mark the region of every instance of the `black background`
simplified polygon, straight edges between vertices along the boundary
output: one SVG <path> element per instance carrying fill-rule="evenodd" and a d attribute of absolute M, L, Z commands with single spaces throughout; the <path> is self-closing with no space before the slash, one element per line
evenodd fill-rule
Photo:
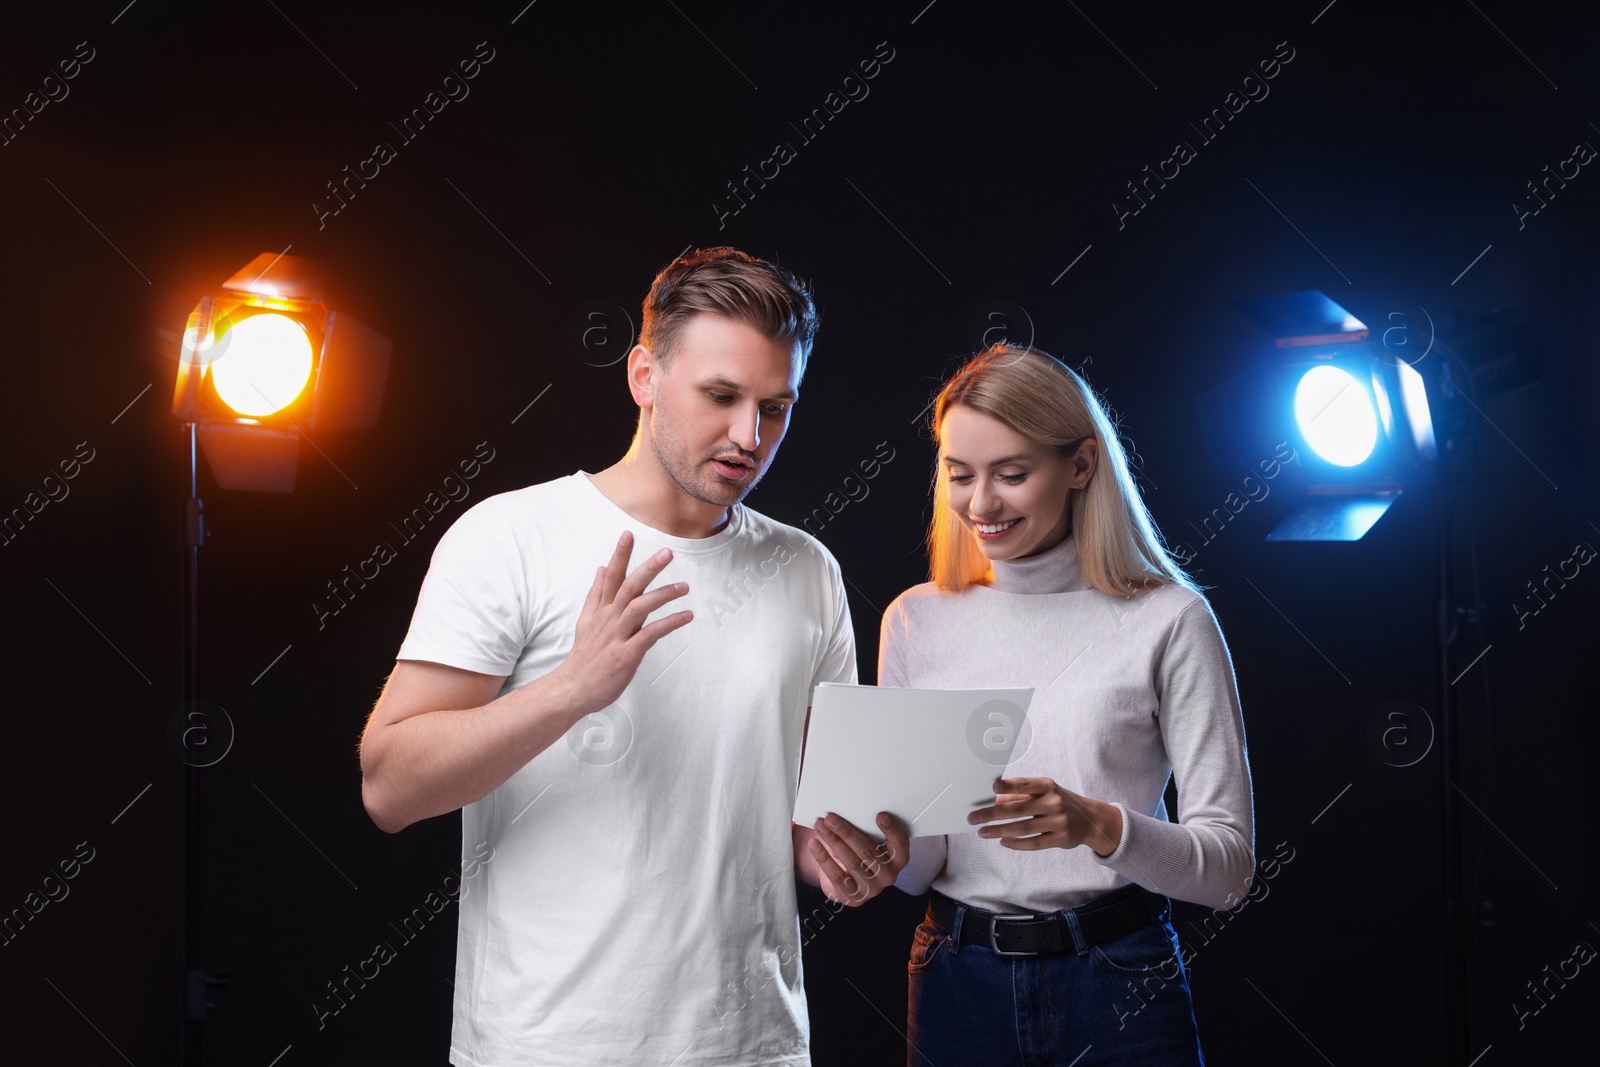
<path fill-rule="evenodd" d="M 1460 574 L 1485 605 L 1482 633 L 1468 629 L 1457 666 L 1493 646 L 1460 681 L 1466 876 L 1478 913 L 1471 1046 L 1483 1064 L 1553 1062 L 1586 1052 L 1600 981 L 1587 967 L 1519 1029 L 1513 999 L 1600 931 L 1589 801 L 1597 703 L 1587 668 L 1599 580 L 1584 571 L 1519 630 L 1513 603 L 1582 541 L 1600 545 L 1594 481 L 1596 179 L 1585 170 L 1519 230 L 1512 204 L 1579 142 L 1600 143 L 1593 18 L 1576 4 L 1015 5 L 917 1 L 875 5 L 535 4 L 114 3 L 5 14 L 0 30 L 0 109 L 9 113 L 85 40 L 95 58 L 0 151 L 4 346 L 0 509 L 18 506 L 83 441 L 95 452 L 71 486 L 0 549 L 6 629 L 2 911 L 9 913 L 85 840 L 96 858 L 0 952 L 7 1060 L 88 1064 L 176 1062 L 181 768 L 166 738 L 181 703 L 181 539 L 187 439 L 169 409 L 179 331 L 193 302 L 262 251 L 323 258 L 335 268 L 337 304 L 397 342 L 379 430 L 316 435 L 291 496 L 204 491 L 214 534 L 204 552 L 203 694 L 226 710 L 237 734 L 226 758 L 205 772 L 206 964 L 233 977 L 205 1028 L 209 1063 L 446 1062 L 455 922 L 452 909 L 319 1031 L 311 1001 L 460 863 L 456 815 L 384 836 L 363 812 L 354 745 L 406 627 L 432 543 L 464 505 L 455 505 L 320 630 L 312 603 L 484 440 L 495 449 L 469 500 L 616 460 L 636 419 L 618 367 L 588 366 L 566 339 L 573 312 L 590 300 L 636 309 L 655 271 L 688 245 L 732 244 L 813 278 L 824 322 L 781 460 L 747 503 L 796 524 L 884 441 L 897 457 L 820 535 L 849 575 L 863 681 L 873 680 L 880 608 L 923 575 L 931 445 L 914 417 L 975 340 L 991 300 L 1024 308 L 1037 344 L 1081 369 L 1123 417 L 1153 516 L 1174 541 L 1241 483 L 1201 449 L 1195 397 L 1260 356 L 1268 338 L 1228 304 L 1238 297 L 1320 288 L 1374 326 L 1515 306 L 1537 322 L 1548 352 L 1542 381 L 1489 402 L 1461 467 Z M 1397 698 L 1435 710 L 1433 489 L 1425 472 L 1368 537 L 1350 545 L 1264 544 L 1287 494 L 1250 505 L 1194 561 L 1235 656 L 1254 775 L 1258 858 L 1285 842 L 1296 857 L 1197 954 L 1191 975 L 1204 1045 L 1216 1063 L 1441 1063 L 1439 752 L 1408 768 L 1386 765 L 1366 739 L 1374 714 Z M 804 960 L 817 1064 L 901 1062 L 906 951 L 921 903 L 896 892 L 828 923 Z M 1282 41 L 1295 56 L 1213 143 L 1189 130 Z M 495 58 L 410 144 L 389 128 L 486 41 Z M 809 145 L 789 130 L 883 42 L 894 57 Z M 1183 139 L 1198 156 L 1121 229 L 1110 204 Z M 317 221 L 327 183 L 384 139 L 398 154 L 339 214 Z M 721 227 L 711 203 L 785 139 L 798 156 Z M 1181 906 L 1178 932 L 1193 943 L 1202 908 Z"/>

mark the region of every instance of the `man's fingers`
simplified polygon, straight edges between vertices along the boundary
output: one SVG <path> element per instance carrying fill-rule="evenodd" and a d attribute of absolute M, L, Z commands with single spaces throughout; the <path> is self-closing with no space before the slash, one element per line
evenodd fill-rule
<path fill-rule="evenodd" d="M 688 589 L 687 583 L 679 582 L 650 590 L 631 601 L 623 610 L 623 615 L 630 629 L 636 626 L 642 627 L 644 619 L 662 605 L 687 593 Z"/>
<path fill-rule="evenodd" d="M 840 883 L 835 876 L 825 873 L 821 873 L 819 879 L 828 898 L 841 904 L 849 906 L 853 905 L 856 894 L 847 886 Z"/>
<path fill-rule="evenodd" d="M 879 827 L 885 834 L 887 840 L 877 848 L 887 857 L 887 863 L 899 865 L 895 867 L 896 873 L 908 861 L 910 849 L 909 827 L 891 815 L 885 818 L 880 814 Z"/>
<path fill-rule="evenodd" d="M 830 898 L 842 903 L 849 903 L 858 893 L 851 891 L 851 879 L 835 860 L 819 837 L 814 839 L 811 848 L 819 873 L 819 880 L 829 883 L 833 888 Z"/>
<path fill-rule="evenodd" d="M 583 620 L 591 617 L 598 604 L 605 577 L 605 568 L 597 567 L 596 573 L 581 609 L 579 619 Z"/>
<path fill-rule="evenodd" d="M 863 865 L 871 864 L 865 869 L 868 874 L 875 874 L 884 862 L 878 854 L 879 845 L 850 823 L 841 819 L 841 826 L 836 830 L 824 819 L 817 831 L 819 836 L 840 861 L 860 871 Z"/>
<path fill-rule="evenodd" d="M 825 827 L 814 829 L 814 841 L 821 846 L 828 863 L 832 865 L 838 875 L 837 880 L 842 881 L 846 878 L 859 879 L 863 873 L 861 869 L 862 859 L 844 842 Z"/>
<path fill-rule="evenodd" d="M 850 903 L 857 904 L 863 903 L 893 881 L 909 855 L 909 849 L 896 853 L 890 841 L 879 845 L 857 829 L 846 824 L 848 831 L 832 831 L 823 822 L 815 831 L 816 841 L 824 846 L 830 859 L 845 871 L 845 875 L 856 887 L 850 894 Z M 891 859 L 885 859 L 880 850 L 888 850 L 891 856 L 903 856 L 898 865 Z M 852 836 L 848 839 L 840 835 L 847 832 Z"/>
<path fill-rule="evenodd" d="M 634 639 L 644 641 L 646 650 L 662 637 L 686 624 L 693 619 L 693 610 L 684 610 L 650 623 L 641 629 Z"/>
<path fill-rule="evenodd" d="M 614 602 L 625 606 L 635 598 L 639 596 L 671 560 L 672 550 L 664 548 L 653 554 L 638 567 L 620 585 Z"/>
<path fill-rule="evenodd" d="M 627 573 L 627 567 L 633 545 L 633 534 L 629 531 L 624 531 L 613 554 L 605 570 L 605 577 L 600 599 L 600 604 L 608 604 L 612 602 Z"/>

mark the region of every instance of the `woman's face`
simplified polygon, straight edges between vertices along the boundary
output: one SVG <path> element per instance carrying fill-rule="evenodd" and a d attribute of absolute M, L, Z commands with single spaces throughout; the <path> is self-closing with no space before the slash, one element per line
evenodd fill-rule
<path fill-rule="evenodd" d="M 946 411 L 940 430 L 940 476 L 948 480 L 948 507 L 976 537 L 984 555 L 991 561 L 1021 559 L 1052 548 L 1069 533 L 1068 490 L 1083 488 L 1092 476 L 1097 456 L 1097 443 L 1092 437 L 1081 442 L 1075 455 L 1064 459 L 1054 448 L 1034 443 L 998 419 L 959 403 Z"/>

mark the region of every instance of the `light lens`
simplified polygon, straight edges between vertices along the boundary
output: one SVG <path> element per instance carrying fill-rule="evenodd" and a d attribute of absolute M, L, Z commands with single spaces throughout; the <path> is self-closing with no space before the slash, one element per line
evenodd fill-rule
<path fill-rule="evenodd" d="M 1305 373 L 1296 387 L 1294 402 L 1295 417 L 1301 433 L 1314 452 L 1323 459 L 1338 466 L 1350 467 L 1364 462 L 1372 453 L 1377 441 L 1378 423 L 1371 399 L 1353 376 L 1340 368 L 1325 365 L 1313 368 Z"/>
<path fill-rule="evenodd" d="M 245 318 L 230 327 L 221 339 L 223 353 L 214 362 L 210 370 L 217 393 L 228 406 L 242 415 L 253 416 L 271 415 L 292 403 L 306 387 L 312 367 L 312 350 L 309 336 L 300 322 L 280 314 L 264 313 Z"/>

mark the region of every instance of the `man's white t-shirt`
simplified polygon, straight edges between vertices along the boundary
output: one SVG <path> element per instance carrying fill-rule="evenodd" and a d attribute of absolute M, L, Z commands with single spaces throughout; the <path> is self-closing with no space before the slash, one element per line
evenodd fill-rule
<path fill-rule="evenodd" d="M 628 516 L 581 472 L 488 498 L 466 511 L 439 540 L 399 657 L 507 677 L 502 695 L 555 669 L 570 652 L 582 606 L 598 567 L 608 562 L 624 529 L 636 537 L 629 573 L 664 546 L 675 555 L 652 586 L 685 580 L 690 591 L 653 612 L 652 620 L 689 607 L 695 618 L 656 643 L 615 705 L 585 719 L 487 796 L 463 808 L 463 868 L 450 1061 L 459 1067 L 587 1067 L 598 1064 L 746 1067 L 809 1064 L 809 1028 L 802 976 L 790 830 L 805 718 L 814 685 L 857 680 L 853 630 L 838 564 L 813 536 L 735 504 L 723 530 L 701 539 L 665 535 Z"/>

